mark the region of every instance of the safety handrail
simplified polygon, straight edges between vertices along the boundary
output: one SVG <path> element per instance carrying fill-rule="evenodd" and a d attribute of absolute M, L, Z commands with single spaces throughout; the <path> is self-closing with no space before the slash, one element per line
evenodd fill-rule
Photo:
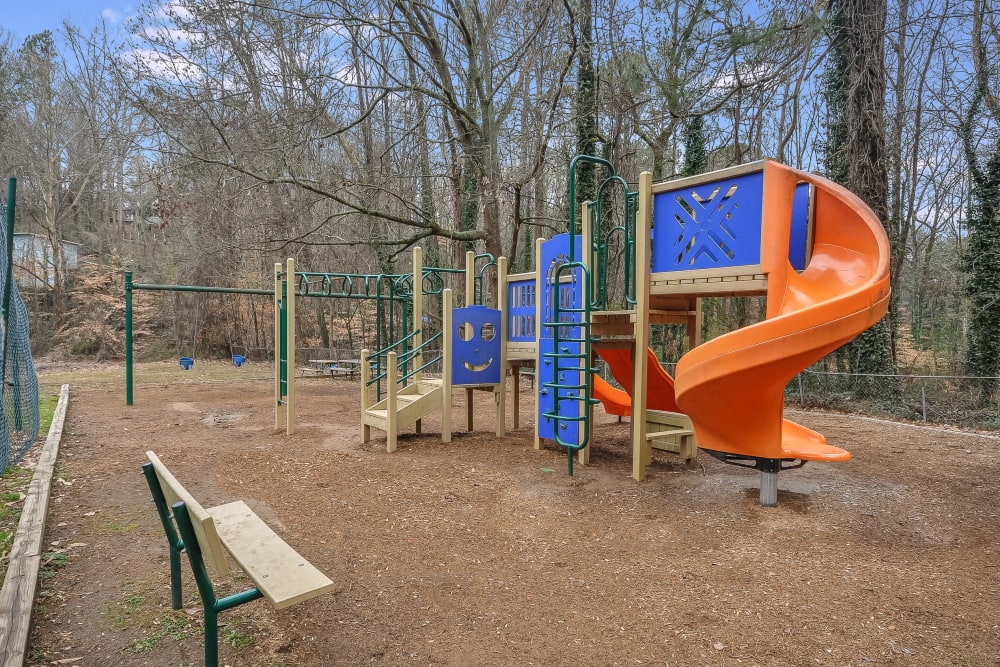
<path fill-rule="evenodd" d="M 401 346 L 421 333 L 421 329 L 417 329 L 403 337 L 397 341 L 381 349 L 371 353 L 368 356 L 365 360 L 367 362 L 377 361 L 379 357 L 384 356 Z"/>
<path fill-rule="evenodd" d="M 475 255 L 472 266 L 481 259 L 489 260 L 480 267 L 474 278 L 474 292 L 473 299 L 475 304 L 480 305 L 487 305 L 484 303 L 485 297 L 484 290 L 484 286 L 486 282 L 486 272 L 492 266 L 496 271 L 497 263 L 495 257 L 489 253 L 483 253 Z"/>
<path fill-rule="evenodd" d="M 403 352 L 397 355 L 396 365 L 399 372 L 397 380 L 397 384 L 405 386 L 410 379 L 443 359 L 443 352 L 425 361 L 422 365 L 407 372 L 406 368 L 409 362 L 429 349 L 430 344 L 435 342 L 442 338 L 443 332 L 439 332 L 424 341 L 421 345 Z M 376 393 L 380 401 L 382 393 L 381 381 L 387 378 L 388 368 L 383 369 L 379 361 L 379 353 L 371 353 L 364 359 L 370 366 L 373 362 L 377 364 L 376 373 L 369 377 L 366 386 L 377 384 Z M 406 339 L 402 339 L 393 345 L 383 349 L 383 357 L 394 349 Z M 411 338 L 419 332 L 418 330 L 406 338 Z"/>
<path fill-rule="evenodd" d="M 595 292 L 592 307 L 596 310 L 608 309 L 609 251 L 611 243 L 617 232 L 622 233 L 623 269 L 623 295 L 622 304 L 627 308 L 635 305 L 634 267 L 635 263 L 635 223 L 638 201 L 638 192 L 629 190 L 628 184 L 622 177 L 613 173 L 600 184 L 597 193 L 597 200 L 590 203 L 592 251 L 596 253 L 595 266 L 591 267 L 596 279 Z M 621 224 L 611 228 L 602 236 L 605 191 L 613 185 L 621 185 L 623 200 L 622 204 L 623 220 Z"/>
<path fill-rule="evenodd" d="M 439 348 L 435 348 L 439 353 L 438 355 L 425 361 L 422 365 L 407 372 L 405 370 L 407 364 L 412 360 L 419 357 L 425 351 L 430 349 L 430 345 L 442 338 L 443 332 L 439 332 L 426 340 L 420 345 L 402 353 L 397 359 L 397 366 L 402 372 L 397 382 L 405 386 L 409 379 L 417 375 L 439 361 L 443 360 L 443 353 Z"/>

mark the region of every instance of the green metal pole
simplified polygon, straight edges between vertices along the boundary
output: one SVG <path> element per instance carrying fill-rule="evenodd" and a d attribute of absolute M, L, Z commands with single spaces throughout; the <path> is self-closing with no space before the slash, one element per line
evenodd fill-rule
<path fill-rule="evenodd" d="M 172 609 L 178 610 L 182 608 L 182 593 L 181 562 L 180 555 L 184 548 L 184 543 L 175 530 L 168 505 L 152 464 L 148 462 L 142 465 L 143 473 L 153 497 L 154 503 L 167 537 L 169 552 Z"/>
<path fill-rule="evenodd" d="M 576 233 L 575 213 L 576 203 L 575 199 L 576 177 L 576 167 L 578 162 L 585 161 L 606 166 L 613 176 L 615 173 L 613 166 L 608 160 L 588 155 L 577 155 L 571 161 L 569 168 L 568 201 L 569 201 L 569 216 L 568 229 L 570 245 L 569 246 L 569 263 L 576 262 L 574 237 Z"/>
<path fill-rule="evenodd" d="M 126 365 L 126 404 L 129 406 L 133 405 L 133 384 L 134 380 L 133 371 L 133 317 L 132 294 L 133 289 L 132 276 L 132 272 L 125 272 L 125 343 Z"/>
<path fill-rule="evenodd" d="M 411 302 L 404 299 L 401 304 L 401 317 L 403 329 L 402 333 L 405 338 L 412 332 L 416 330 L 416 314 L 412 313 Z M 402 371 L 404 387 L 408 384 L 407 378 L 409 374 L 410 363 L 409 360 L 409 355 L 406 355 L 411 346 L 407 339 L 403 342 L 402 351 L 404 357 L 404 361 Z M 411 316 L 413 317 L 413 322 L 408 326 Z M 412 291 L 410 297 L 412 300 Z"/>
<path fill-rule="evenodd" d="M 286 277 L 283 277 L 281 288 L 280 317 L 280 346 L 279 350 L 280 358 L 280 398 L 283 402 L 288 394 L 288 370 L 287 366 L 288 354 L 287 326 L 288 314 L 287 310 L 288 298 L 288 282 Z"/>
<path fill-rule="evenodd" d="M 172 505 L 173 513 L 190 562 L 205 612 L 204 626 L 205 636 L 205 667 L 218 667 L 218 613 L 263 597 L 259 589 L 254 588 L 219 599 L 217 598 L 205 565 L 203 555 L 184 502 L 179 502 Z"/>
<path fill-rule="evenodd" d="M 137 290 L 210 293 L 247 294 L 273 296 L 273 290 L 268 290 L 252 288 L 232 288 L 182 285 L 166 285 L 134 283 L 133 288 Z"/>
<path fill-rule="evenodd" d="M 2 304 L 2 323 L 3 327 L 2 346 L 2 352 L 0 352 L 0 387 L 6 387 L 7 369 L 7 359 L 10 305 L 13 286 L 13 239 L 16 203 L 16 178 L 11 177 L 8 182 L 8 194 L 5 225 L 6 229 L 6 242 L 7 264 L 4 279 L 4 290 Z"/>

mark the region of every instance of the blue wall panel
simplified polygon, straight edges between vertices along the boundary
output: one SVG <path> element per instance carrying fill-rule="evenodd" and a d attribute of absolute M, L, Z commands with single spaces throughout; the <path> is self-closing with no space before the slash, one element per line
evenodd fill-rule
<path fill-rule="evenodd" d="M 760 171 L 654 194 L 652 269 L 653 273 L 759 265 L 761 260 L 761 244 L 763 172 Z"/>
<path fill-rule="evenodd" d="M 501 347 L 500 332 L 501 314 L 499 310 L 476 305 L 453 310 L 452 351 L 452 385 L 473 385 L 498 384 L 501 380 Z"/>
<path fill-rule="evenodd" d="M 794 198 L 790 234 L 789 260 L 795 270 L 800 271 L 804 270 L 806 266 L 808 234 L 808 229 L 811 224 L 810 213 L 810 203 L 812 195 L 812 186 L 807 183 L 800 183 L 796 186 Z"/>
<path fill-rule="evenodd" d="M 540 438 L 555 440 L 555 425 L 553 419 L 541 416 L 555 410 L 556 398 L 573 400 L 558 400 L 558 410 L 561 415 L 575 417 L 579 416 L 581 401 L 577 398 L 578 390 L 556 389 L 545 387 L 545 383 L 579 384 L 579 371 L 563 371 L 558 378 L 554 377 L 554 360 L 545 358 L 544 354 L 553 353 L 553 327 L 542 326 L 539 344 L 540 367 L 536 370 L 539 396 L 537 420 Z M 557 268 L 569 260 L 569 234 L 560 234 L 542 244 L 542 292 L 539 296 L 542 300 L 541 306 L 542 322 L 553 322 L 556 299 L 560 299 L 561 307 L 581 308 L 584 291 L 581 282 L 582 271 L 572 270 L 572 281 L 560 283 L 558 290 L 553 288 Z M 575 422 L 562 422 L 560 438 L 564 443 L 579 444 L 579 428 Z M 579 353 L 580 342 L 562 342 L 563 352 Z M 575 257 L 578 262 L 582 257 L 580 235 L 575 235 Z M 560 332 L 566 337 L 580 338 L 579 327 L 572 327 L 572 330 Z M 564 315 L 564 321 L 578 321 L 581 313 L 569 313 Z"/>
<path fill-rule="evenodd" d="M 508 283 L 508 339 L 513 342 L 534 342 L 535 336 L 536 297 L 535 292 L 535 280 L 520 280 Z"/>

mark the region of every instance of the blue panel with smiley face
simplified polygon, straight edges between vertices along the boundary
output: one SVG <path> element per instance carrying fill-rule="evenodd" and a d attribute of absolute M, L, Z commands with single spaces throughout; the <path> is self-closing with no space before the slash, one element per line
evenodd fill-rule
<path fill-rule="evenodd" d="M 457 386 L 472 385 L 499 384 L 501 380 L 501 345 L 500 334 L 501 314 L 499 310 L 477 305 L 453 310 L 452 350 L 452 384 Z"/>

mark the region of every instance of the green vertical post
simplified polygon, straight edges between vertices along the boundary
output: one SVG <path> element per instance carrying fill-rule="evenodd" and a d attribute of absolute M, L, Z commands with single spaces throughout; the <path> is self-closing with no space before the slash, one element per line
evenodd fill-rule
<path fill-rule="evenodd" d="M 2 302 L 2 312 L 1 314 L 4 333 L 2 351 L 0 355 L 0 386 L 6 386 L 7 370 L 7 361 L 8 338 L 6 334 L 9 330 L 9 317 L 11 297 L 13 286 L 13 239 L 16 203 L 16 178 L 10 177 L 8 183 L 8 193 L 5 224 L 6 230 L 6 240 L 7 264 L 4 279 L 4 290 Z"/>
<path fill-rule="evenodd" d="M 280 342 L 279 353 L 281 362 L 280 365 L 280 399 L 283 401 L 288 394 L 288 370 L 287 366 L 288 356 L 287 324 L 288 316 L 287 310 L 288 296 L 288 282 L 287 277 L 283 276 L 281 287 L 281 297 L 279 313 L 280 337 Z"/>
<path fill-rule="evenodd" d="M 129 406 L 133 405 L 133 320 L 132 298 L 133 288 L 131 272 L 125 272 L 125 344 L 126 366 L 126 404 Z"/>
<path fill-rule="evenodd" d="M 401 318 L 403 330 L 402 334 L 404 338 L 417 329 L 416 313 L 411 313 L 410 302 L 404 299 L 401 304 Z M 403 386 L 407 386 L 410 364 L 408 355 L 405 356 L 402 370 L 403 378 Z M 405 355 L 414 346 L 408 340 L 404 340 L 400 354 Z M 413 318 L 412 323 L 408 326 L 411 317 Z"/>

